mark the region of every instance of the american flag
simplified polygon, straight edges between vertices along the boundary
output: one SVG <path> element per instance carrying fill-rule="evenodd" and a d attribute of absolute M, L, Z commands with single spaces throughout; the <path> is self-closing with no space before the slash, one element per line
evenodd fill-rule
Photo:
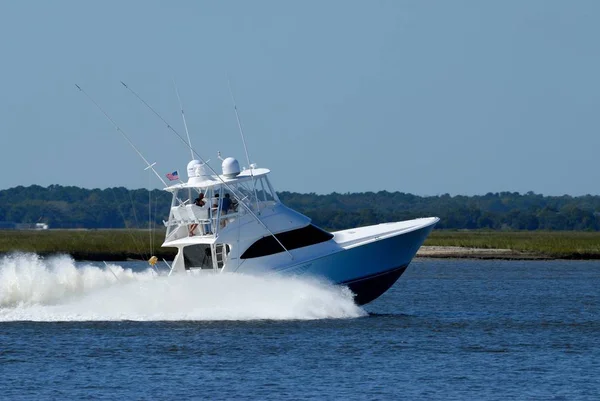
<path fill-rule="evenodd" d="M 166 177 L 171 181 L 177 180 L 179 179 L 178 172 L 177 170 L 171 173 L 166 174 Z"/>

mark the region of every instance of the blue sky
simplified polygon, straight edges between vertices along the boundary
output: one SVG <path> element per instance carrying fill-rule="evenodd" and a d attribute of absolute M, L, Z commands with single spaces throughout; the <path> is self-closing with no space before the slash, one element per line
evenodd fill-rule
<path fill-rule="evenodd" d="M 389 190 L 421 194 L 481 194 L 500 191 L 532 191 L 549 195 L 599 193 L 598 154 L 600 147 L 600 1 L 339 1 L 97 1 L 8 1 L 0 3 L 0 117 L 2 189 L 20 185 L 75 185 L 89 188 L 161 186 L 147 174 L 142 161 L 102 115 L 73 85 L 78 82 L 111 116 L 162 174 L 178 169 L 183 175 L 189 152 L 170 131 L 118 82 L 123 80 L 153 106 L 183 135 L 184 131 L 172 79 L 176 80 L 183 101 L 194 148 L 218 168 L 217 151 L 246 163 L 227 86 L 230 76 L 252 161 L 273 171 L 270 178 L 278 190 L 324 193 Z"/>

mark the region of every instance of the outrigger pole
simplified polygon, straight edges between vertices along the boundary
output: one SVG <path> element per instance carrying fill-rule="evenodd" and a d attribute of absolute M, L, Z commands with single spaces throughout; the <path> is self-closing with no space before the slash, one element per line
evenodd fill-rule
<path fill-rule="evenodd" d="M 155 162 L 151 164 L 147 160 L 131 141 L 127 135 L 116 123 L 99 105 L 90 95 L 77 84 L 75 84 L 78 90 L 82 92 L 104 115 L 113 125 L 116 129 L 126 140 L 129 144 L 136 152 L 140 156 L 147 166 L 144 170 L 151 169 L 160 181 L 167 187 L 169 186 L 163 179 L 156 171 L 154 168 Z"/>
<path fill-rule="evenodd" d="M 256 186 L 253 172 L 253 168 L 249 158 L 249 154 L 247 148 L 245 139 L 242 127 L 238 113 L 236 102 L 233 93 L 231 86 L 230 80 L 228 78 L 228 86 L 233 105 L 238 126 L 245 152 L 246 158 L 247 158 L 248 168 L 250 169 L 250 173 L 252 178 L 253 188 L 254 193 L 258 211 L 258 198 L 256 190 Z"/>
<path fill-rule="evenodd" d="M 179 93 L 178 89 L 175 83 L 175 81 L 173 78 L 173 85 L 174 85 L 179 104 L 183 121 L 183 122 L 187 137 L 192 159 L 194 158 L 194 154 L 192 150 L 192 146 L 190 137 L 187 124 L 181 99 Z M 120 82 L 124 85 L 125 85 L 122 81 Z"/>
<path fill-rule="evenodd" d="M 167 128 L 171 130 L 185 145 L 189 147 L 192 152 L 192 157 L 196 156 L 201 162 L 209 168 L 209 169 L 234 196 L 239 202 L 256 220 L 276 241 L 291 258 L 294 259 L 294 257 L 274 234 L 251 209 L 250 207 L 243 202 L 241 197 L 237 195 L 235 190 L 224 181 L 221 177 L 200 155 L 189 143 L 186 143 L 185 139 L 154 109 L 145 101 L 132 89 L 126 85 L 122 80 L 121 84 L 127 89 L 136 97 L 150 110 L 162 121 L 166 124 Z"/>

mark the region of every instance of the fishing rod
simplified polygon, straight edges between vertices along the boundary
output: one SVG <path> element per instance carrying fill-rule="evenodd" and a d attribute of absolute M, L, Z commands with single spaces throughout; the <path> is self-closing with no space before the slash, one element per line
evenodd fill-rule
<path fill-rule="evenodd" d="M 162 121 L 166 124 L 167 128 L 173 132 L 192 152 L 192 157 L 195 155 L 217 178 L 235 197 L 246 211 L 248 211 L 253 217 L 276 241 L 291 258 L 294 259 L 293 255 L 288 250 L 275 235 L 256 214 L 252 211 L 250 207 L 243 202 L 241 196 L 237 194 L 237 191 L 225 182 L 222 178 L 200 155 L 170 124 L 151 106 L 144 100 L 132 89 L 122 81 L 119 82 L 137 98 Z"/>
<path fill-rule="evenodd" d="M 142 159 L 146 163 L 147 167 L 143 170 L 151 169 L 157 177 L 164 185 L 165 187 L 169 186 L 157 172 L 154 168 L 155 162 L 151 164 L 142 154 L 132 142 L 128 136 L 116 123 L 96 101 L 83 89 L 77 84 L 75 84 L 78 90 L 84 94 L 103 114 L 112 124 L 116 129 L 125 139 L 129 144 Z"/>

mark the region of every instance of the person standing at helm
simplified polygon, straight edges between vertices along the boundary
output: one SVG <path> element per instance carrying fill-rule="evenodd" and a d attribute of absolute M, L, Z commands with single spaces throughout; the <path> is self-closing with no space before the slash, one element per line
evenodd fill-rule
<path fill-rule="evenodd" d="M 228 213 L 232 206 L 232 201 L 229 193 L 226 193 L 221 201 L 221 214 L 224 215 Z M 222 228 L 226 226 L 227 221 L 224 217 L 221 222 L 221 226 Z"/>
<path fill-rule="evenodd" d="M 215 209 L 214 211 L 213 209 L 213 213 L 216 213 L 216 210 L 218 208 L 219 204 L 219 193 L 216 193 L 214 196 L 213 201 L 212 208 Z"/>
<path fill-rule="evenodd" d="M 232 204 L 232 203 L 229 192 L 224 195 L 224 197 L 221 202 L 221 205 L 222 213 L 227 214 L 231 208 Z"/>
<path fill-rule="evenodd" d="M 200 193 L 196 199 L 194 201 L 194 206 L 201 207 L 205 206 L 204 198 L 204 194 Z M 189 226 L 189 236 L 193 236 L 194 235 L 194 231 L 197 227 L 199 223 L 194 223 Z"/>

